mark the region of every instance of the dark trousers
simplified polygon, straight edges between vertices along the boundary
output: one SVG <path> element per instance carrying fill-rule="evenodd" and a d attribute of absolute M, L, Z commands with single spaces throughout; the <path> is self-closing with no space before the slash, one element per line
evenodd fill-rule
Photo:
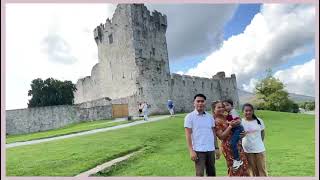
<path fill-rule="evenodd" d="M 209 176 L 216 176 L 215 163 L 215 153 L 214 151 L 202 152 L 196 152 L 198 158 L 195 162 L 196 176 L 204 176 L 204 171 L 206 171 L 206 175 Z"/>
<path fill-rule="evenodd" d="M 237 126 L 233 128 L 232 129 L 232 136 L 230 141 L 231 147 L 233 153 L 233 157 L 234 159 L 239 161 L 240 159 L 238 148 L 238 143 L 240 139 L 241 141 L 240 134 L 240 133 L 244 131 L 244 129 L 242 125 L 238 125 L 240 126 Z"/>

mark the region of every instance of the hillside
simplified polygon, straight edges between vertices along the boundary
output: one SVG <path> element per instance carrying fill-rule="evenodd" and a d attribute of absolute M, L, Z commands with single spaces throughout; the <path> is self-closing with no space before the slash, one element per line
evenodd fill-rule
<path fill-rule="evenodd" d="M 256 98 L 255 95 L 255 94 L 239 89 L 238 90 L 238 94 L 240 102 L 240 104 L 243 104 L 247 102 L 251 102 Z M 298 102 L 315 101 L 315 98 L 310 96 L 301 95 L 292 93 L 289 93 L 289 98 L 295 102 L 300 103 Z"/>

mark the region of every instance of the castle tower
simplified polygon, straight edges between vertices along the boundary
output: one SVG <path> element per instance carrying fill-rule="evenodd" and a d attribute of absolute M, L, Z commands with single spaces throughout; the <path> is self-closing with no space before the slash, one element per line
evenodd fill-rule
<path fill-rule="evenodd" d="M 77 90 L 75 93 L 75 103 L 80 103 L 94 100 L 106 97 L 113 99 L 134 96 L 137 101 L 146 101 L 152 105 L 152 109 L 165 109 L 165 103 L 169 97 L 168 92 L 170 74 L 166 38 L 167 21 L 166 16 L 156 11 L 151 13 L 143 4 L 118 4 L 112 19 L 107 19 L 105 23 L 100 25 L 94 29 L 94 39 L 97 45 L 99 62 L 93 68 L 90 76 L 78 80 L 77 85 Z M 159 104 L 160 100 L 164 103 Z M 153 101 L 157 98 L 157 102 Z"/>
<path fill-rule="evenodd" d="M 168 54 L 167 49 L 166 35 L 167 23 L 167 17 L 156 11 L 151 14 L 143 4 L 133 6 L 134 10 L 133 17 L 134 46 L 135 48 L 135 61 L 138 69 L 138 75 L 136 80 L 136 84 L 138 89 L 138 99 L 143 101 L 145 100 L 152 105 L 151 108 L 151 112 L 163 113 L 167 113 L 166 103 L 169 98 L 170 75 Z"/>
<path fill-rule="evenodd" d="M 234 100 L 235 104 L 238 104 L 239 100 L 237 93 L 236 77 L 233 75 L 229 78 L 225 77 L 225 72 L 220 72 L 211 79 L 198 77 L 174 74 L 170 74 L 166 37 L 167 23 L 167 18 L 159 12 L 155 11 L 151 13 L 143 4 L 119 4 L 116 9 L 112 19 L 107 19 L 105 23 L 100 25 L 94 29 L 94 39 L 97 45 L 99 62 L 92 69 L 91 76 L 78 80 L 76 87 L 75 98 L 75 104 L 79 103 L 98 100 L 107 97 L 117 102 L 128 104 L 129 115 L 137 115 L 137 102 L 147 101 L 151 106 L 150 113 L 167 113 L 166 103 L 168 99 L 172 99 L 175 104 L 175 109 L 179 112 L 185 112 L 192 111 L 193 107 L 193 96 L 198 93 L 204 93 L 208 98 L 208 103 L 214 100 L 230 98 Z"/>

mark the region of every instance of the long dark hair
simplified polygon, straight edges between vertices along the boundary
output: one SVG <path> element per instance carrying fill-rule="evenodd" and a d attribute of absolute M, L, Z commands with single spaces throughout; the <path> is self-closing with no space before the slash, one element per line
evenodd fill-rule
<path fill-rule="evenodd" d="M 254 112 L 254 108 L 252 104 L 248 103 L 246 103 L 242 106 L 242 110 L 243 112 L 245 107 L 250 107 L 252 109 L 253 113 L 252 115 L 253 119 L 257 120 L 257 122 L 260 126 L 261 124 L 261 123 L 259 119 L 257 117 Z"/>

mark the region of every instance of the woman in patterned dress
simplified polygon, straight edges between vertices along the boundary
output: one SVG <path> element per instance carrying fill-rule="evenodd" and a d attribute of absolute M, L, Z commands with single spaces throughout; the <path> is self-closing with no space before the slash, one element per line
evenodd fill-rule
<path fill-rule="evenodd" d="M 212 112 L 215 119 L 215 132 L 217 137 L 221 140 L 222 152 L 224 155 L 227 163 L 228 171 L 228 176 L 249 176 L 248 166 L 248 162 L 245 155 L 244 151 L 242 147 L 241 141 L 239 141 L 238 146 L 240 157 L 240 158 L 243 162 L 243 163 L 235 172 L 233 169 L 233 155 L 230 142 L 231 135 L 232 131 L 231 132 L 232 127 L 238 125 L 240 122 L 240 120 L 234 121 L 230 123 L 228 123 L 225 117 L 224 113 L 225 111 L 223 103 L 221 101 L 217 101 L 212 103 Z M 242 136 L 244 136 L 244 133 L 242 133 Z"/>

